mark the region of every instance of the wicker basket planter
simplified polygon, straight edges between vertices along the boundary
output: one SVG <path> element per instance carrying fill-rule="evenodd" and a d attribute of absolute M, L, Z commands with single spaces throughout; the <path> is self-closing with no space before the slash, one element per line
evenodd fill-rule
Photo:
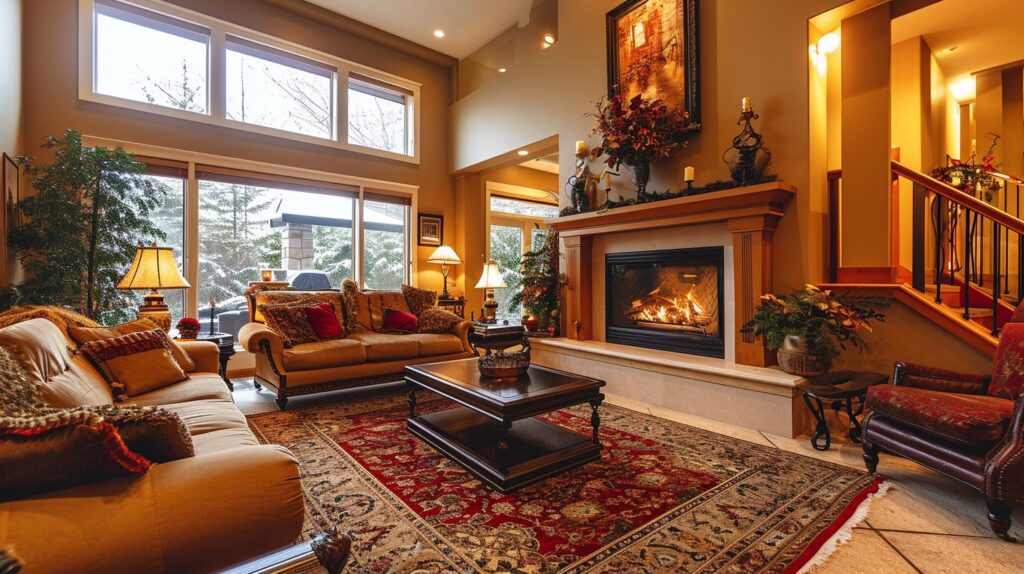
<path fill-rule="evenodd" d="M 831 366 L 831 358 L 826 355 L 814 354 L 808 351 L 806 340 L 802 337 L 791 335 L 786 337 L 783 346 L 777 352 L 778 366 L 785 372 L 799 376 L 810 377 L 820 376 L 828 372 Z"/>

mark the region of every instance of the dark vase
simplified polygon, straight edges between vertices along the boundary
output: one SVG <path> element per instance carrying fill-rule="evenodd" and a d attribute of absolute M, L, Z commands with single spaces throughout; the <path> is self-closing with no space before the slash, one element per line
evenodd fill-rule
<path fill-rule="evenodd" d="M 647 197 L 647 193 L 646 189 L 650 178 L 650 161 L 643 159 L 628 165 L 633 174 L 633 181 L 636 186 L 636 198 L 638 203 L 644 201 Z"/>

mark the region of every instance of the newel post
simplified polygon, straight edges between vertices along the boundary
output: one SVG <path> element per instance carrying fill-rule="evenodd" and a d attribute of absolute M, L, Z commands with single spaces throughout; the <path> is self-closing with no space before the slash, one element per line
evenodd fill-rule
<path fill-rule="evenodd" d="M 734 318 L 735 361 L 739 364 L 763 367 L 775 364 L 774 354 L 767 349 L 761 339 L 741 332 L 741 327 L 753 317 L 755 308 L 759 305 L 761 295 L 772 292 L 772 239 L 779 218 L 775 216 L 754 216 L 728 220 L 728 227 L 732 235 L 733 252 L 735 305 Z"/>
<path fill-rule="evenodd" d="M 593 237 L 589 235 L 562 236 L 566 250 L 566 271 L 567 279 L 565 313 L 565 334 L 569 339 L 588 340 L 593 338 L 592 287 L 592 249 Z"/>

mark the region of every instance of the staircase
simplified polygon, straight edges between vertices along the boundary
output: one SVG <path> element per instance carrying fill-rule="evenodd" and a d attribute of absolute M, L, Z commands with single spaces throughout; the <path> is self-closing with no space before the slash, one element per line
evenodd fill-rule
<path fill-rule="evenodd" d="M 858 285 L 868 288 L 888 287 L 894 297 L 989 355 L 995 351 L 1000 331 L 1024 296 L 1024 220 L 1020 219 L 1020 197 L 1024 181 L 999 174 L 1002 188 L 989 202 L 921 173 L 910 169 L 895 161 L 892 165 L 892 182 L 902 178 L 913 183 L 913 264 L 911 270 L 903 269 L 898 273 L 902 280 L 893 285 Z M 841 172 L 829 172 L 830 234 L 830 288 L 849 289 L 859 286 L 838 282 L 838 216 Z M 948 270 L 937 275 L 936 269 Z M 993 285 L 998 286 L 993 296 Z M 899 237 L 897 228 L 892 232 Z"/>

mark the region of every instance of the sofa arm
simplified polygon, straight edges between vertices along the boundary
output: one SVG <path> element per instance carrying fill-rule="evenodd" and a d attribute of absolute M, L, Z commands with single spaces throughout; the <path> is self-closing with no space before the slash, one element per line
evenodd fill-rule
<path fill-rule="evenodd" d="M 292 453 L 277 445 L 249 445 L 154 465 L 142 476 L 93 483 L 0 504 L 0 541 L 14 546 L 33 572 L 210 572 L 295 542 L 302 530 L 304 507 L 298 465 Z"/>
<path fill-rule="evenodd" d="M 985 467 L 985 493 L 987 497 L 1004 502 L 1024 502 L 1024 392 L 1015 399 L 1014 412 L 1010 424 L 1002 442 L 993 452 Z"/>
<path fill-rule="evenodd" d="M 892 381 L 894 385 L 905 386 L 937 391 L 962 394 L 984 394 L 988 387 L 990 379 L 989 375 L 967 374 L 909 363 L 900 362 L 895 365 Z"/>
<path fill-rule="evenodd" d="M 177 344 L 185 351 L 195 364 L 195 369 L 191 372 L 198 372 L 219 373 L 219 349 L 215 343 L 208 341 L 176 341 Z"/>
<path fill-rule="evenodd" d="M 240 344 L 249 352 L 257 356 L 265 354 L 265 347 L 270 349 L 270 360 L 275 371 L 285 373 L 283 358 L 284 346 L 280 336 L 263 324 L 253 322 L 245 325 L 240 329 L 238 337 Z"/>
<path fill-rule="evenodd" d="M 474 323 L 474 322 L 467 320 L 463 320 L 456 324 L 452 329 L 452 333 L 461 339 L 463 346 L 465 352 L 475 354 L 469 342 L 469 333 Z"/>

